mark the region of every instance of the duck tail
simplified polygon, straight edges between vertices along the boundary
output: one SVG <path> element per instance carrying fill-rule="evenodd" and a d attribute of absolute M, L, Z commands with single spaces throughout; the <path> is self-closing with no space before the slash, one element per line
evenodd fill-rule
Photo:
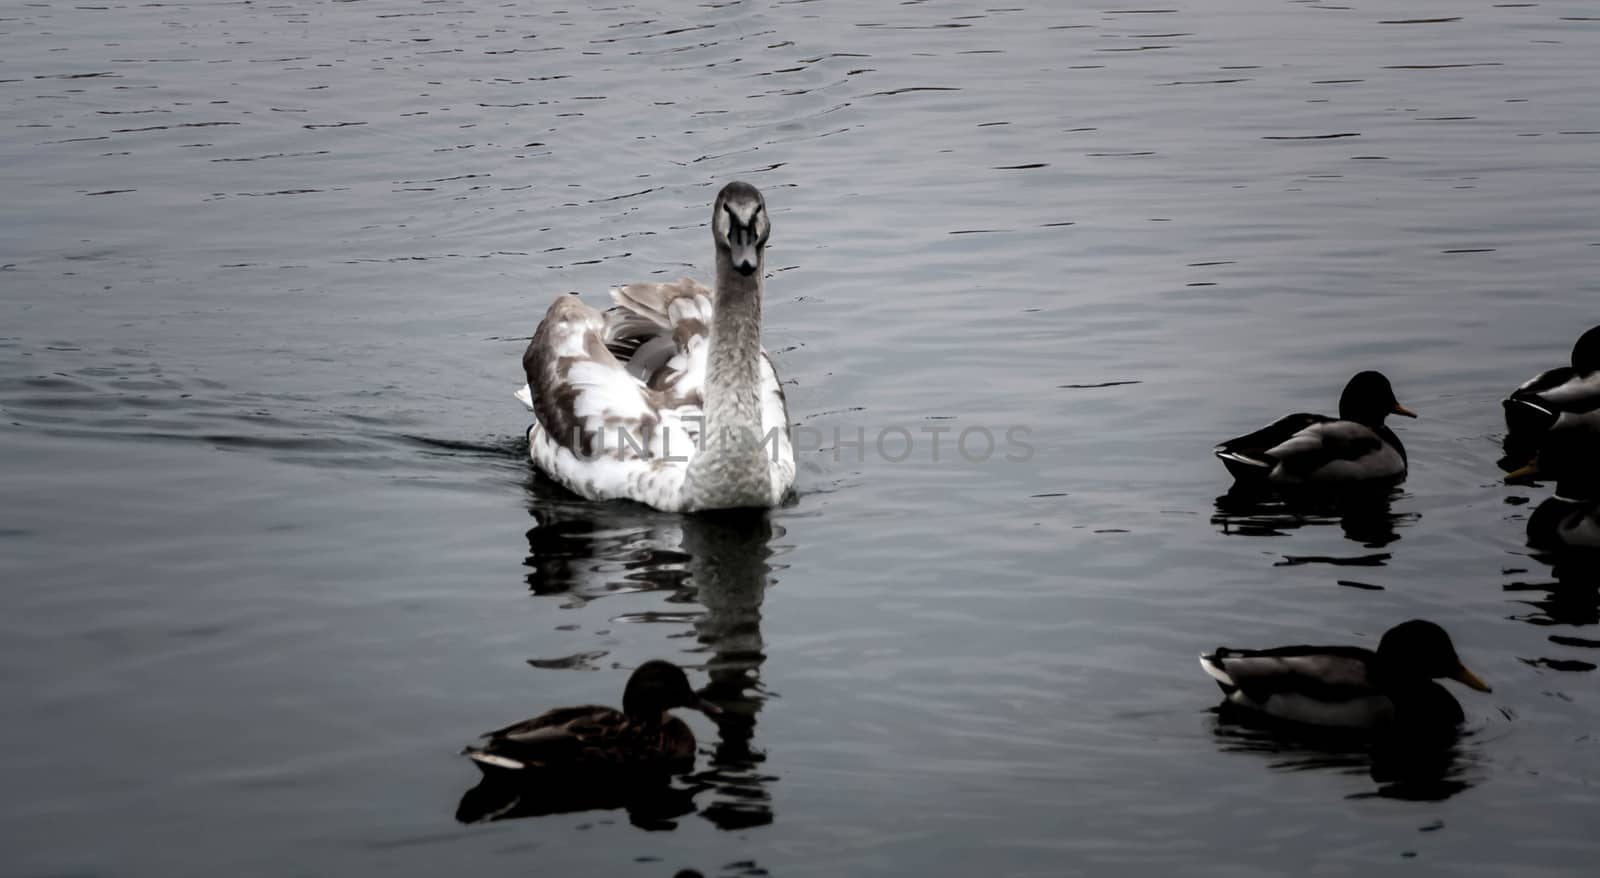
<path fill-rule="evenodd" d="M 1199 657 L 1200 665 L 1207 675 L 1214 679 L 1225 694 L 1230 694 L 1238 689 L 1238 686 L 1222 665 L 1220 660 L 1226 656 L 1227 652 L 1226 648 L 1220 648 L 1213 653 L 1203 654 Z"/>
<path fill-rule="evenodd" d="M 1270 470 L 1273 466 L 1273 462 L 1258 454 L 1254 455 L 1234 449 L 1226 445 L 1217 445 L 1212 452 L 1219 458 L 1226 462 L 1231 462 L 1244 466 Z"/>
<path fill-rule="evenodd" d="M 1230 474 L 1240 483 L 1254 484 L 1267 482 L 1277 462 L 1259 454 L 1235 449 L 1227 445 L 1218 445 L 1213 450 L 1215 456 L 1221 460 Z"/>
<path fill-rule="evenodd" d="M 525 770 L 528 766 L 524 762 L 501 755 L 489 752 L 485 749 L 473 747 L 466 747 L 461 752 L 465 755 L 487 774 L 491 771 L 518 771 Z"/>

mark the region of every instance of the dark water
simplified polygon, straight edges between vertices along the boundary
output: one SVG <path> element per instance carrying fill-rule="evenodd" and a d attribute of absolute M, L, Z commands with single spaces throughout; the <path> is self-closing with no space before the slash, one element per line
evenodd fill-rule
<path fill-rule="evenodd" d="M 1499 484 L 1497 397 L 1524 376 L 1559 363 L 1600 302 L 1600 18 L 1591 2 L 1005 4 L 851 2 L 597 3 L 10 3 L 0 7 L 0 702 L 0 870 L 9 875 L 345 874 L 960 875 L 1356 873 L 1393 866 L 1433 874 L 1588 874 L 1600 797 L 1600 605 L 1593 576 L 1527 555 L 1522 522 L 1545 491 Z M 761 185 L 774 212 L 766 331 L 804 435 L 798 503 L 736 525 L 570 501 L 532 479 L 522 454 L 518 354 L 552 295 L 707 270 L 709 198 L 733 177 Z M 1390 623 L 1419 614 L 1443 623 L 1494 694 L 1462 693 L 1468 732 L 1419 779 L 1354 752 L 1221 723 L 1194 654 L 1219 643 L 1372 642 Z M 700 770 L 674 795 L 624 808 L 464 825 L 455 816 L 478 774 L 454 752 L 478 732 L 559 704 L 617 700 L 628 668 L 655 655 L 689 664 L 731 710 L 718 728 L 699 716 Z M 1228 481 L 1209 446 L 1291 409 L 1331 407 L 1350 373 L 1383 368 L 1421 420 L 1399 424 L 1414 465 L 1407 485 L 1376 507 L 1299 511 L 1218 504 Z"/>

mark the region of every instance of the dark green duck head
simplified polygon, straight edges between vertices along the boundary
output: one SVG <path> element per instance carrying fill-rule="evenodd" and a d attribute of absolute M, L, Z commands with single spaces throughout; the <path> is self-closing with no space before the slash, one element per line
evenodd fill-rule
<path fill-rule="evenodd" d="M 1401 404 L 1396 397 L 1389 379 L 1380 372 L 1368 370 L 1356 374 L 1346 385 L 1339 402 L 1339 417 L 1344 420 L 1352 421 L 1373 427 L 1382 425 L 1387 416 L 1394 414 L 1415 418 L 1416 414 Z"/>
<path fill-rule="evenodd" d="M 697 710 L 709 716 L 720 714 L 721 709 L 700 697 L 692 688 L 684 671 L 673 663 L 663 660 L 651 660 L 639 666 L 630 676 L 623 697 L 623 712 L 633 718 L 657 723 L 668 710 L 681 707 Z"/>
<path fill-rule="evenodd" d="M 1417 619 L 1402 623 L 1388 630 L 1381 639 L 1377 654 L 1384 668 L 1390 673 L 1412 679 L 1426 680 L 1448 678 L 1481 692 L 1493 691 L 1486 683 L 1462 664 L 1449 637 L 1441 627 L 1429 621 Z"/>
<path fill-rule="evenodd" d="M 1600 369 L 1600 326 L 1596 326 L 1584 333 L 1575 344 L 1572 353 L 1572 366 L 1575 371 L 1581 374 L 1587 374 Z"/>

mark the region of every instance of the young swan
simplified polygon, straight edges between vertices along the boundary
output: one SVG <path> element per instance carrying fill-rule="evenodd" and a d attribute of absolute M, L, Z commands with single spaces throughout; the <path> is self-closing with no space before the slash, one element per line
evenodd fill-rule
<path fill-rule="evenodd" d="M 793 487 L 795 468 L 786 404 L 775 368 L 761 345 L 763 277 L 770 222 L 760 191 L 736 181 L 724 187 L 714 201 L 711 223 L 716 271 L 714 291 L 687 277 L 674 283 L 631 284 L 610 291 L 618 307 L 603 313 L 570 296 L 559 297 L 550 307 L 522 358 L 527 384 L 517 394 L 537 418 L 528 431 L 530 457 L 537 468 L 577 494 L 592 500 L 631 499 L 669 512 L 778 505 Z"/>

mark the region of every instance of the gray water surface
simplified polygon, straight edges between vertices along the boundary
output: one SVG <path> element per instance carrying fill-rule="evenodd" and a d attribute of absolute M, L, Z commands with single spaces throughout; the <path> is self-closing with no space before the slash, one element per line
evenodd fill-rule
<path fill-rule="evenodd" d="M 1591 2 L 878 2 L 281 2 L 31 2 L 0 5 L 0 703 L 0 873 L 23 876 L 368 874 L 795 875 L 1330 874 L 1587 875 L 1600 852 L 1596 578 L 1527 554 L 1523 519 L 1546 490 L 1500 484 L 1498 398 L 1531 373 L 1560 364 L 1600 300 L 1600 18 Z M 802 433 L 798 502 L 735 524 L 576 501 L 532 476 L 524 454 L 519 355 L 553 295 L 709 271 L 709 200 L 731 178 L 761 186 L 773 214 L 765 329 Z M 1194 655 L 1217 645 L 1374 641 L 1388 625 L 1415 615 L 1441 622 L 1494 694 L 1461 693 L 1467 731 L 1426 780 L 1394 780 L 1363 752 L 1309 745 L 1222 723 Z M 682 662 L 730 708 L 720 725 L 690 715 L 702 745 L 698 770 L 667 803 L 473 823 L 456 820 L 478 773 L 455 753 L 477 733 L 559 704 L 618 701 L 629 668 L 658 655 Z M 1328 409 L 1360 368 L 1382 368 L 1420 419 L 1397 425 L 1413 460 L 1408 483 L 1375 507 L 1318 512 L 1232 507 L 1211 445 L 1291 410 Z"/>

